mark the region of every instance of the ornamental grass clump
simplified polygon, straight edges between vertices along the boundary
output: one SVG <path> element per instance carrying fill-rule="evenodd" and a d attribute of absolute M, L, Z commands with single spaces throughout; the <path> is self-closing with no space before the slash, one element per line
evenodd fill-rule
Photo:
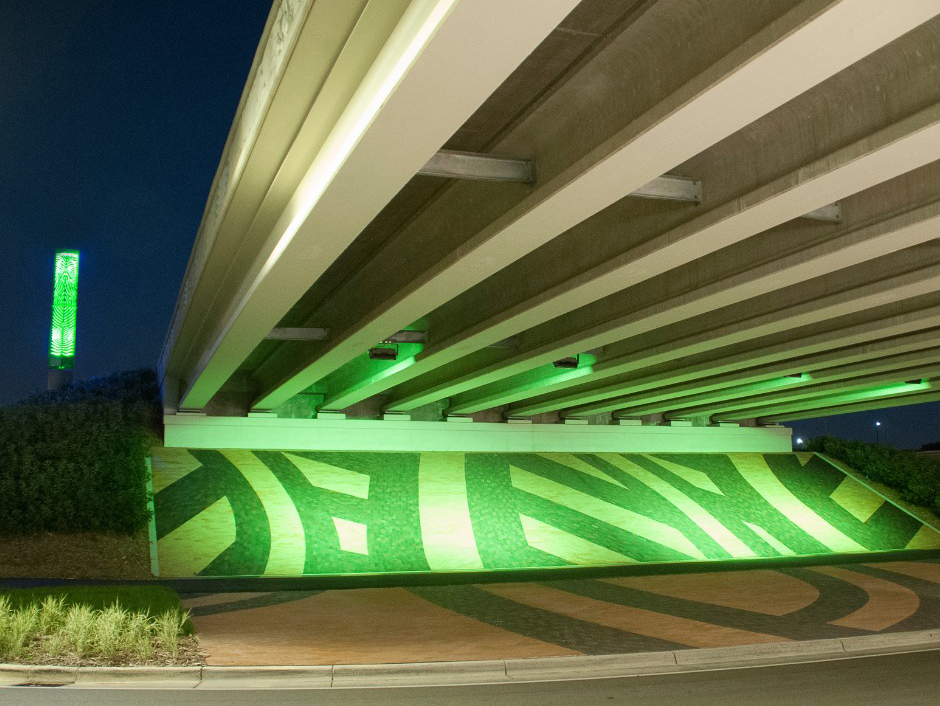
<path fill-rule="evenodd" d="M 67 605 L 63 597 L 46 596 L 41 602 L 31 602 L 14 609 L 8 596 L 0 596 L 0 662 L 90 664 L 138 664 L 175 662 L 180 657 L 180 639 L 186 632 L 189 614 L 170 609 L 154 618 L 144 612 L 130 611 L 116 603 L 98 610 L 84 604 Z"/>
<path fill-rule="evenodd" d="M 177 611 L 166 611 L 155 619 L 154 626 L 157 642 L 163 650 L 171 655 L 174 659 L 178 657 L 180 644 L 179 637 L 185 633 L 187 618 L 187 614 L 182 614 Z"/>
<path fill-rule="evenodd" d="M 13 610 L 8 599 L 0 596 L 0 659 L 18 660 L 25 654 L 28 645 L 35 631 L 38 613 L 38 606 L 32 605 L 20 610 Z"/>

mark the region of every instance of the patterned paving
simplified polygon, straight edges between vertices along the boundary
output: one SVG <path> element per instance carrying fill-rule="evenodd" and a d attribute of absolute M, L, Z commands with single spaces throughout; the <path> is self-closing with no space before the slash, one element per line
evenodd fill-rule
<path fill-rule="evenodd" d="M 746 570 L 587 580 L 292 592 L 199 595 L 185 598 L 210 664 L 338 664 L 501 659 L 619 653 L 752 644 L 940 628 L 940 561 L 907 562 L 899 561 L 771 570 Z"/>
<path fill-rule="evenodd" d="M 940 548 L 940 534 L 814 454 L 623 454 L 367 453 L 154 449 L 152 462 L 159 563 L 161 576 L 283 576 L 480 570 L 722 560 L 759 557 L 801 556 Z"/>

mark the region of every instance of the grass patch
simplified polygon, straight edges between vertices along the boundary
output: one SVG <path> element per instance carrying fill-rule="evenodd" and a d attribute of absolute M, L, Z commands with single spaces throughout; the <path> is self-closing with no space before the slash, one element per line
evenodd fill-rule
<path fill-rule="evenodd" d="M 129 586 L 125 587 L 57 587 L 30 589 L 16 589 L 0 592 L 0 662 L 95 665 L 185 664 L 199 663 L 199 657 L 192 624 L 176 593 L 164 587 Z"/>

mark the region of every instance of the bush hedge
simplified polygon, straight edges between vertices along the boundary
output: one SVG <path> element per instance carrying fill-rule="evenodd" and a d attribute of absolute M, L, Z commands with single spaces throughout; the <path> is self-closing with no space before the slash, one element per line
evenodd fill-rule
<path fill-rule="evenodd" d="M 153 440 L 153 423 L 159 419 L 158 388 L 154 370 L 137 370 L 77 383 L 57 392 L 41 393 L 0 409 L 0 534 L 15 535 L 48 531 L 57 532 L 105 531 L 131 534 L 147 525 L 148 515 L 146 488 L 147 473 L 146 458 Z"/>
<path fill-rule="evenodd" d="M 907 450 L 900 450 L 884 445 L 844 440 L 826 436 L 811 439 L 806 450 L 823 453 L 846 464 L 874 480 L 897 490 L 905 501 L 929 508 L 940 514 L 940 463 Z"/>

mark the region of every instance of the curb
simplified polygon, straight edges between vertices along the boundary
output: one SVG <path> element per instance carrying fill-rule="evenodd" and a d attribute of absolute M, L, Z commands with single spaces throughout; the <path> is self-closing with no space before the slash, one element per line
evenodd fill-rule
<path fill-rule="evenodd" d="M 843 638 L 642 653 L 481 661 L 297 666 L 193 667 L 73 667 L 0 664 L 0 686 L 59 685 L 82 687 L 103 686 L 131 686 L 180 689 L 184 688 L 225 689 L 259 688 L 308 689 L 411 686 L 440 686 L 611 678 L 758 666 L 785 665 L 809 661 L 830 660 L 904 652 L 940 649 L 939 629 Z"/>

